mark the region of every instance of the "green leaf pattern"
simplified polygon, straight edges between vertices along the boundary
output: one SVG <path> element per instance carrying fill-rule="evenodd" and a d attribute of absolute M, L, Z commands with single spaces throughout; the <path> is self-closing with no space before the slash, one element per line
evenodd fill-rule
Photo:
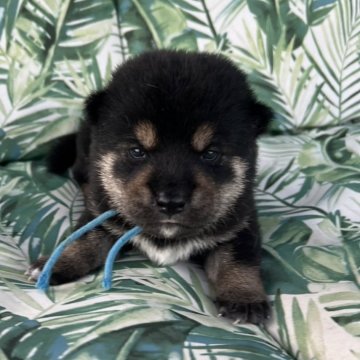
<path fill-rule="evenodd" d="M 77 0 L 0 0 L 0 359 L 11 359 L 267 359 L 360 359 L 360 216 L 360 2 L 356 0 Z M 249 82 L 259 100 L 270 106 L 275 113 L 271 128 L 259 141 L 259 166 L 256 199 L 264 241 L 262 270 L 266 288 L 273 306 L 273 320 L 263 328 L 250 325 L 234 325 L 217 317 L 212 292 L 201 269 L 191 265 L 178 264 L 172 267 L 157 267 L 135 252 L 124 257 L 114 266 L 114 288 L 105 293 L 101 287 L 101 273 L 90 275 L 74 283 L 52 288 L 45 294 L 38 292 L 23 274 L 27 266 L 41 254 L 49 254 L 60 240 L 71 231 L 83 209 L 82 194 L 73 179 L 47 174 L 43 158 L 56 137 L 74 132 L 82 118 L 82 102 L 90 92 L 103 87 L 115 66 L 134 55 L 153 48 L 175 48 L 223 53 L 248 73 Z"/>

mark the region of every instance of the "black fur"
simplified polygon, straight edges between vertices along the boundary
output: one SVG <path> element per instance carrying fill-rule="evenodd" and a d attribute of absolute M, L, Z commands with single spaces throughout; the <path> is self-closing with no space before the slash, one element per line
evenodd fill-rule
<path fill-rule="evenodd" d="M 67 166 L 73 166 L 74 175 L 78 182 L 86 187 L 86 217 L 93 217 L 110 208 L 117 208 L 122 214 L 114 220 L 109 221 L 100 229 L 104 234 L 104 249 L 108 249 L 116 237 L 135 224 L 142 226 L 148 245 L 160 252 L 168 248 L 177 248 L 181 252 L 186 245 L 195 242 L 202 244 L 188 256 L 202 257 L 208 274 L 215 287 L 222 312 L 231 318 L 254 322 L 261 321 L 267 316 L 268 308 L 260 280 L 254 285 L 254 276 L 259 280 L 258 269 L 260 261 L 260 236 L 257 223 L 253 194 L 257 152 L 256 137 L 264 131 L 272 115 L 268 108 L 257 102 L 248 85 L 245 76 L 237 67 L 224 57 L 212 54 L 162 50 L 142 54 L 121 65 L 106 88 L 91 95 L 85 103 L 85 120 L 77 134 L 76 157 L 73 136 L 64 139 L 63 146 L 58 145 L 50 157 L 49 170 L 63 172 Z M 93 240 L 85 238 L 67 252 L 63 261 L 58 264 L 58 278 L 71 280 L 90 272 L 95 266 L 86 265 L 86 258 L 93 257 L 98 250 L 91 245 Z M 133 130 L 143 121 L 149 122 L 156 130 L 156 148 L 147 152 L 142 159 L 135 159 L 129 155 L 129 149 L 140 146 Z M 220 155 L 214 160 L 208 161 L 191 147 L 195 132 L 202 124 L 208 124 L 214 131 L 210 148 Z M 162 223 L 171 218 L 181 223 L 175 237 L 161 230 Z M 107 176 L 104 172 L 104 158 L 111 152 L 115 158 Z M 78 263 L 84 259 L 80 270 L 75 270 L 69 265 L 75 253 Z M 58 153 L 67 147 L 75 155 L 63 157 Z M 230 200 L 225 205 L 219 200 L 227 192 Z M 241 182 L 236 172 L 245 163 Z M 241 185 L 232 188 L 228 187 L 237 180 Z M 197 205 L 192 204 L 196 193 L 199 200 Z M 117 196 L 117 184 L 124 187 Z M 244 277 L 240 286 L 238 282 L 239 275 Z M 215 214 L 221 203 L 224 209 Z M 103 258 L 93 263 L 102 264 Z"/>
<path fill-rule="evenodd" d="M 73 165 L 75 160 L 76 154 L 76 134 L 71 134 L 59 138 L 55 142 L 53 146 L 52 150 L 49 154 L 46 160 L 49 172 L 61 175 L 65 173 L 65 171 Z"/>

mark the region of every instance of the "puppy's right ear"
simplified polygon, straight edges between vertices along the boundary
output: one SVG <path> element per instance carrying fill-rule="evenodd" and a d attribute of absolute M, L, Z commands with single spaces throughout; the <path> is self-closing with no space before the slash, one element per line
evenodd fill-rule
<path fill-rule="evenodd" d="M 99 121 L 103 107 L 104 107 L 105 98 L 106 94 L 105 95 L 105 90 L 101 90 L 96 92 L 91 93 L 85 101 L 85 112 L 86 118 L 91 124 L 95 124 Z"/>

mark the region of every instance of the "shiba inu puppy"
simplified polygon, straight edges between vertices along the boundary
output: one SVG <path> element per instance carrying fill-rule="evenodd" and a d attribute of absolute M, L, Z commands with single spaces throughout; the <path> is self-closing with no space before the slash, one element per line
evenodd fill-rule
<path fill-rule="evenodd" d="M 142 226 L 143 232 L 132 240 L 132 245 L 146 255 L 156 264 L 166 265 L 196 257 L 201 260 L 208 277 L 215 290 L 220 314 L 237 321 L 260 323 L 269 316 L 269 307 L 260 276 L 260 257 L 261 243 L 253 195 L 257 151 L 256 138 L 265 128 L 271 116 L 270 110 L 257 102 L 249 88 L 243 73 L 227 59 L 219 55 L 178 51 L 162 50 L 142 54 L 127 61 L 116 70 L 110 83 L 104 89 L 92 94 L 85 103 L 86 118 L 77 134 L 66 137 L 54 149 L 49 162 L 50 170 L 60 173 L 70 166 L 85 195 L 86 211 L 79 222 L 79 226 L 105 211 L 111 209 L 118 210 L 120 215 L 108 221 L 67 248 L 54 268 L 52 280 L 55 284 L 74 280 L 103 265 L 109 249 L 120 235 L 135 225 Z M 31 277 L 36 278 L 46 260 L 43 256 L 29 270 Z"/>

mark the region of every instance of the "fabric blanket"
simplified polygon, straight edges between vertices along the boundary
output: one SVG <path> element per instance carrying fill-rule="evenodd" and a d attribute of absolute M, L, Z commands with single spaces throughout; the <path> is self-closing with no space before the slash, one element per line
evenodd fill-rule
<path fill-rule="evenodd" d="M 356 0 L 9 0 L 0 2 L 0 359 L 275 359 L 347 360 L 360 358 L 360 210 L 360 2 Z M 69 284 L 53 287 L 46 293 L 38 291 L 23 273 L 40 254 L 50 254 L 58 242 L 71 232 L 83 208 L 83 198 L 71 175 L 63 177 L 48 173 L 44 165 L 44 158 L 53 140 L 62 135 L 75 132 L 82 117 L 82 104 L 89 92 L 104 87 L 116 65 L 136 54 L 155 48 L 177 48 L 223 53 L 247 72 L 249 81 L 259 100 L 270 106 L 276 113 L 269 131 L 259 139 L 259 160 L 256 198 L 263 236 L 263 276 L 273 311 L 272 320 L 265 326 L 243 324 L 237 325 L 218 317 L 211 290 L 202 270 L 194 265 L 180 264 L 170 267 L 158 267 L 136 252 L 124 256 L 115 264 L 113 289 L 106 291 L 101 288 L 102 271 Z"/>

